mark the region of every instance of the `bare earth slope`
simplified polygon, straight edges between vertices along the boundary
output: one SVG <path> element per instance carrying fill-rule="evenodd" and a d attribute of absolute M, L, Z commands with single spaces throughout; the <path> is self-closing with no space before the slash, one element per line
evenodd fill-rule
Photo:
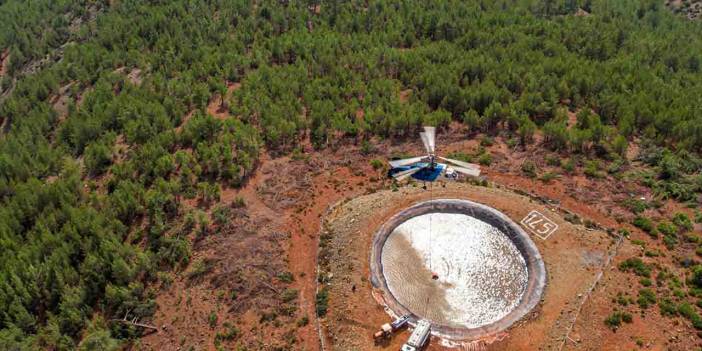
<path fill-rule="evenodd" d="M 549 279 L 543 303 L 528 321 L 518 324 L 499 340 L 490 344 L 490 350 L 582 350 L 630 350 L 642 344 L 653 349 L 690 350 L 699 344 L 688 322 L 661 316 L 656 306 L 644 311 L 634 304 L 622 308 L 632 313 L 633 321 L 613 331 L 603 321 L 618 306 L 612 301 L 623 292 L 636 299 L 639 278 L 615 267 L 631 256 L 643 256 L 643 249 L 629 240 L 616 247 L 618 228 L 629 228 L 632 239 L 645 241 L 649 249 L 665 250 L 659 240 L 653 240 L 628 224 L 632 216 L 620 204 L 621 199 L 637 194 L 647 195 L 642 187 L 608 177 L 596 178 L 585 177 L 579 172 L 546 182 L 527 177 L 519 169 L 526 156 L 536 161 L 539 171 L 558 170 L 545 164 L 546 151 L 535 147 L 529 149 L 509 148 L 497 137 L 494 144 L 486 148 L 494 162 L 483 170 L 487 179 L 495 184 L 488 188 L 461 184 L 436 185 L 432 193 L 412 185 L 393 193 L 383 171 L 370 167 L 371 158 L 385 159 L 394 154 L 419 152 L 421 146 L 414 143 L 377 143 L 370 155 L 361 154 L 359 146 L 346 146 L 337 150 L 313 151 L 291 158 L 264 157 L 255 174 L 242 190 L 223 189 L 221 203 L 230 205 L 243 197 L 246 207 L 234 209 L 230 224 L 219 229 L 212 225 L 214 234 L 198 239 L 190 267 L 173 276 L 173 285 L 160 289 L 157 300 L 159 307 L 153 324 L 165 327 L 160 332 L 144 337 L 135 349 L 158 350 L 216 350 L 218 345 L 227 349 L 269 350 L 286 349 L 300 350 L 365 349 L 392 349 L 403 343 L 407 333 L 396 336 L 388 345 L 373 346 L 371 334 L 390 318 L 372 298 L 368 280 L 368 240 L 385 218 L 416 201 L 438 196 L 466 198 L 493 206 L 518 221 L 531 209 L 542 211 L 562 227 L 547 241 L 535 240 L 545 258 Z M 315 315 L 316 267 L 319 238 L 330 233 L 330 222 L 337 236 L 331 236 L 335 243 L 327 258 L 334 266 L 320 275 L 324 281 L 331 272 L 329 312 L 321 321 L 324 343 L 320 344 Z M 443 152 L 475 152 L 478 142 L 453 133 L 445 134 Z M 659 209 L 647 210 L 650 216 L 687 210 L 671 201 Z M 195 279 L 190 278 L 197 262 L 207 262 L 208 269 Z M 673 265 L 676 254 L 643 260 Z M 234 336 L 225 337 L 231 325 L 238 329 Z M 602 277 L 591 293 L 587 294 L 601 271 Z M 611 254 L 612 262 L 602 270 Z M 439 349 L 438 343 L 433 343 L 430 349 Z"/>

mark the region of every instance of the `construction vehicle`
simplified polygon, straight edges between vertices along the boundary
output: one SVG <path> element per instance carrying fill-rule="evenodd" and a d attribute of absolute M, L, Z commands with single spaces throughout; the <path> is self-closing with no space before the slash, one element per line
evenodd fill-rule
<path fill-rule="evenodd" d="M 374 339 L 377 343 L 383 339 L 387 338 L 392 334 L 393 330 L 390 324 L 386 323 L 381 326 L 381 330 L 377 331 L 374 335 Z"/>
<path fill-rule="evenodd" d="M 422 349 L 427 343 L 429 341 L 431 329 L 431 324 L 426 320 L 421 320 L 417 322 L 414 330 L 405 344 L 402 346 L 401 351 L 418 351 Z"/>
<path fill-rule="evenodd" d="M 408 314 L 400 317 L 396 319 L 391 323 L 387 323 L 382 325 L 380 330 L 374 334 L 374 338 L 376 342 L 389 337 L 393 333 L 402 328 L 406 326 L 409 321 L 410 315 Z"/>

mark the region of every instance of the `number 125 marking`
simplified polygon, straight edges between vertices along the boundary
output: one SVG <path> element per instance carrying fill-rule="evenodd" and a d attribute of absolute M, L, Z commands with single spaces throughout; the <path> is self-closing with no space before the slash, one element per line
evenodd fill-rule
<path fill-rule="evenodd" d="M 525 227 L 540 238 L 544 240 L 546 239 L 558 229 L 558 225 L 536 210 L 532 210 L 521 222 Z"/>

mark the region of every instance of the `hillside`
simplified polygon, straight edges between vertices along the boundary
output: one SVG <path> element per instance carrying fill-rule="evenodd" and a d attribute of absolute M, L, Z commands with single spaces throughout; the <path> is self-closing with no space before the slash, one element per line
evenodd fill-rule
<path fill-rule="evenodd" d="M 316 267 L 321 221 L 330 205 L 364 194 L 399 187 L 387 178 L 385 160 L 418 153 L 417 133 L 423 125 L 436 126 L 450 157 L 483 165 L 486 183 L 558 202 L 582 226 L 598 225 L 628 239 L 614 261 L 609 285 L 597 293 L 575 326 L 601 337 L 590 346 L 595 350 L 625 338 L 633 348 L 645 337 L 625 322 L 635 315 L 634 324 L 652 334 L 640 344 L 673 349 L 699 348 L 702 325 L 702 240 L 700 234 L 702 191 L 702 22 L 685 20 L 657 0 L 467 1 L 163 1 L 34 1 L 0 0 L 0 286 L 0 350 L 237 349 L 244 350 L 319 349 L 318 315 L 326 297 L 317 295 Z M 682 336 L 671 342 L 670 330 Z"/>

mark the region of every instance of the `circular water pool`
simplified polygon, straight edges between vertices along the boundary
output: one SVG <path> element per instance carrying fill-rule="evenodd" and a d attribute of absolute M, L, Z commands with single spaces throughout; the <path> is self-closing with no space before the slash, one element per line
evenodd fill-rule
<path fill-rule="evenodd" d="M 538 251 L 528 235 L 505 215 L 490 207 L 464 200 L 445 199 L 419 203 L 397 214 L 384 224 L 375 236 L 371 253 L 371 277 L 373 285 L 382 292 L 384 302 L 395 315 L 411 314 L 414 319 L 428 319 L 434 333 L 449 339 L 460 340 L 473 339 L 502 331 L 524 316 L 538 303 L 545 284 L 545 269 Z"/>
<path fill-rule="evenodd" d="M 525 261 L 512 241 L 497 228 L 472 216 L 453 213 L 430 213 L 411 218 L 395 228 L 387 239 L 382 249 L 381 262 L 388 289 L 402 305 L 415 314 L 420 314 L 432 322 L 455 327 L 475 328 L 497 321 L 506 315 L 517 306 L 526 288 L 528 274 Z"/>

